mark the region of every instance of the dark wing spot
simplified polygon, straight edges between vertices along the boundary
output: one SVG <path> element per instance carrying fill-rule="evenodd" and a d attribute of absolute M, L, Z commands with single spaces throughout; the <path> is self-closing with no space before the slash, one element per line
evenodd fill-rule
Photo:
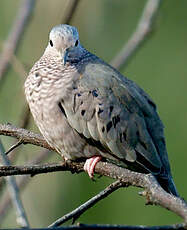
<path fill-rule="evenodd" d="M 110 113 L 112 113 L 114 107 L 113 106 L 109 106 L 111 107 L 108 109 L 110 109 Z"/>
<path fill-rule="evenodd" d="M 114 127 L 115 128 L 118 122 L 119 124 L 120 120 L 120 116 L 118 115 L 114 117 L 113 116 L 112 120 Z"/>
<path fill-rule="evenodd" d="M 76 95 L 79 97 L 82 95 L 79 93 Z"/>
<path fill-rule="evenodd" d="M 112 127 L 112 121 L 108 122 L 108 123 L 106 127 L 107 132 L 109 132 L 109 131 Z"/>
<path fill-rule="evenodd" d="M 60 101 L 58 104 L 58 105 L 61 110 L 62 114 L 63 113 L 66 118 L 67 118 L 67 116 L 63 107 Z"/>
<path fill-rule="evenodd" d="M 123 137 L 126 142 L 127 136 L 126 138 L 126 134 L 127 133 L 123 132 Z"/>
<path fill-rule="evenodd" d="M 83 117 L 86 111 L 85 110 L 81 110 L 81 114 Z"/>
<path fill-rule="evenodd" d="M 94 90 L 93 89 L 92 94 L 94 97 L 98 97 L 98 94 L 96 90 Z"/>
<path fill-rule="evenodd" d="M 147 150 L 147 146 L 146 145 L 142 140 L 141 142 L 140 135 L 139 131 L 136 131 L 136 135 L 139 139 L 140 144 Z"/>
<path fill-rule="evenodd" d="M 103 110 L 99 108 L 98 115 L 104 111 L 105 110 Z"/>

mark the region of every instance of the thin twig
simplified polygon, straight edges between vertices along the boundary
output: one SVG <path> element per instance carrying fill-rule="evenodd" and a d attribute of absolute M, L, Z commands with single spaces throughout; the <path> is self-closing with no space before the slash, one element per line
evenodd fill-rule
<path fill-rule="evenodd" d="M 36 0 L 22 0 L 21 5 L 16 17 L 12 26 L 12 28 L 9 33 L 8 37 L 5 43 L 4 42 L 4 47 L 0 57 L 0 80 L 2 80 L 3 75 L 7 70 L 10 62 L 14 53 L 18 47 L 19 44 L 24 31 L 27 25 L 30 20 L 29 20 L 34 7 L 35 1 Z"/>
<path fill-rule="evenodd" d="M 72 1 L 68 1 L 68 5 L 65 10 L 65 14 L 62 19 L 62 21 L 61 19 L 62 23 L 67 24 L 69 24 L 72 19 L 73 16 L 75 12 L 80 1 L 81 0 L 70 0 Z"/>
<path fill-rule="evenodd" d="M 25 227 L 29 228 L 29 224 L 27 219 L 25 211 L 20 198 L 19 195 L 19 190 L 18 188 L 15 180 L 14 177 L 7 177 L 6 179 L 10 193 L 12 200 L 13 203 L 15 207 L 17 216 L 17 222 L 20 226 L 25 228 Z M 6 155 L 5 152 L 5 150 L 0 139 L 0 149 L 1 159 L 4 165 L 9 166 L 10 164 L 9 160 Z"/>
<path fill-rule="evenodd" d="M 18 140 L 15 144 L 10 147 L 5 153 L 7 155 L 16 148 L 22 144 L 22 140 Z"/>
<path fill-rule="evenodd" d="M 94 206 L 96 203 L 105 198 L 113 192 L 122 187 L 124 187 L 124 183 L 123 183 L 119 180 L 111 184 L 106 188 L 95 196 L 90 199 L 86 202 L 84 203 L 74 210 L 60 218 L 50 225 L 49 224 L 48 228 L 52 228 L 57 227 L 61 225 L 67 221 L 71 219 L 73 219 L 73 223 L 86 211 L 90 208 Z"/>
<path fill-rule="evenodd" d="M 154 24 L 156 17 L 162 1 L 160 0 L 148 0 L 143 11 L 141 18 L 140 18 L 136 29 L 128 41 L 122 48 L 120 52 L 118 53 L 116 57 L 114 57 L 110 64 L 116 68 L 119 69 L 123 66 L 127 65 L 128 62 L 130 58 L 134 55 L 137 50 L 143 43 L 151 32 L 152 32 L 152 28 Z"/>
<path fill-rule="evenodd" d="M 32 176 L 39 174 L 47 173 L 52 172 L 65 171 L 69 171 L 70 169 L 66 163 L 45 163 L 47 164 L 39 165 L 33 165 L 15 166 L 0 166 L 0 177 L 8 176 L 13 175 L 28 175 L 28 174 Z M 80 165 L 80 173 L 82 170 L 82 165 Z M 76 171 L 77 172 L 78 174 L 78 171 Z M 77 168 L 75 169 L 77 170 Z"/>

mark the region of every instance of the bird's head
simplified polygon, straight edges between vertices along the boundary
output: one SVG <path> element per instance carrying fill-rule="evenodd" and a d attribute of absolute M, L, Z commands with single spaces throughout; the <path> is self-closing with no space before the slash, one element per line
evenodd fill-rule
<path fill-rule="evenodd" d="M 49 41 L 47 49 L 48 51 L 58 54 L 62 59 L 63 64 L 65 65 L 68 60 L 74 60 L 79 59 L 83 51 L 83 47 L 80 45 L 79 36 L 78 32 L 76 28 L 72 26 L 64 24 L 63 24 L 53 27 L 49 35 Z"/>

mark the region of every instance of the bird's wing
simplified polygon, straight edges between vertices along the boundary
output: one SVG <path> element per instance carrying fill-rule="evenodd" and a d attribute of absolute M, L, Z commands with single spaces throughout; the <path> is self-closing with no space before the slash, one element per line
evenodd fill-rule
<path fill-rule="evenodd" d="M 62 106 L 64 109 L 69 123 L 77 132 L 85 138 L 99 142 L 105 150 L 106 150 L 114 157 L 120 161 L 123 161 L 132 165 L 135 163 L 147 171 L 152 173 L 159 174 L 163 165 L 159 144 L 157 142 L 163 142 L 164 138 L 163 133 L 163 126 L 157 114 L 155 105 L 146 93 L 134 83 L 123 76 L 108 65 L 99 61 L 94 61 L 96 62 L 86 64 L 79 72 L 79 76 L 74 86 L 73 92 L 69 100 L 61 102 Z M 163 157 L 167 158 L 167 154 Z"/>

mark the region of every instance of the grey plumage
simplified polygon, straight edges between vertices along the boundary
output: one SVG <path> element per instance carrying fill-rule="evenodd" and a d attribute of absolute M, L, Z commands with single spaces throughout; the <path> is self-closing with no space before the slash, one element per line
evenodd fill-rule
<path fill-rule="evenodd" d="M 149 96 L 139 87 L 133 82 L 122 75 L 116 70 L 94 55 L 89 52 L 80 45 L 78 32 L 75 27 L 64 25 L 60 25 L 53 28 L 50 34 L 49 43 L 43 55 L 37 63 L 33 66 L 25 83 L 25 92 L 27 100 L 36 123 L 44 137 L 51 146 L 55 147 L 58 152 L 67 159 L 88 158 L 94 156 L 101 156 L 110 161 L 123 167 L 127 167 L 133 170 L 147 173 L 151 172 L 157 178 L 159 182 L 165 190 L 177 196 L 177 193 L 172 178 L 166 149 L 162 123 L 157 113 L 155 104 Z"/>

